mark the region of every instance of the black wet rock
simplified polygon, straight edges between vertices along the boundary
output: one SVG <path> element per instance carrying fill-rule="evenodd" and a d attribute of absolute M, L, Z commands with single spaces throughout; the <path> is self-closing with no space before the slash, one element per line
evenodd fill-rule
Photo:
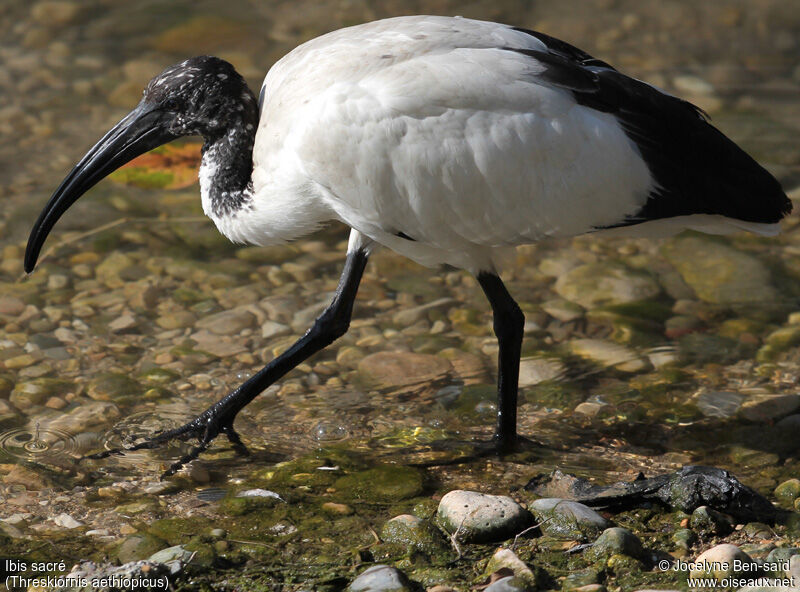
<path fill-rule="evenodd" d="M 572 499 L 589 506 L 621 510 L 656 502 L 664 504 L 673 509 L 689 513 L 702 506 L 708 506 L 716 511 L 723 512 L 742 522 L 759 521 L 773 523 L 776 517 L 776 509 L 766 498 L 742 484 L 727 471 L 715 467 L 687 466 L 675 472 L 650 478 L 640 477 L 633 481 L 616 483 L 609 486 L 592 485 L 588 480 L 564 474 L 556 470 L 549 476 L 533 478 L 524 488 L 543 496 L 557 496 Z"/>

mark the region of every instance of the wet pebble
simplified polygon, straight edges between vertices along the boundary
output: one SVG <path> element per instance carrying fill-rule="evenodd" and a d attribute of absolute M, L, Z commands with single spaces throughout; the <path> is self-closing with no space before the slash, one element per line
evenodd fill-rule
<path fill-rule="evenodd" d="M 437 512 L 437 521 L 448 533 L 457 533 L 458 540 L 466 542 L 483 542 L 504 540 L 515 535 L 532 525 L 533 521 L 530 513 L 510 497 L 486 494 L 463 490 L 456 490 L 448 493 L 441 499 Z"/>
<path fill-rule="evenodd" d="M 512 576 L 505 576 L 494 581 L 485 588 L 485 592 L 524 592 L 535 589 L 528 585 L 519 578 Z"/>
<path fill-rule="evenodd" d="M 639 538 L 626 528 L 616 527 L 605 529 L 594 543 L 588 554 L 589 557 L 598 558 L 607 558 L 613 555 L 620 554 L 639 559 L 644 558 L 645 554 L 644 548 Z"/>
<path fill-rule="evenodd" d="M 11 296 L 0 296 L 0 315 L 18 316 L 24 311 L 26 304 L 18 298 Z"/>
<path fill-rule="evenodd" d="M 548 534 L 576 539 L 587 540 L 595 538 L 610 525 L 599 513 L 585 505 L 577 502 L 558 498 L 541 498 L 531 503 L 529 507 L 541 525 L 541 529 Z"/>
<path fill-rule="evenodd" d="M 53 518 L 53 522 L 59 527 L 67 529 L 71 529 L 80 527 L 85 524 L 75 519 L 67 513 L 63 513 Z"/>
<path fill-rule="evenodd" d="M 405 574 L 401 571 L 389 565 L 376 565 L 367 569 L 354 579 L 346 589 L 347 592 L 413 592 L 415 589 Z"/>
<path fill-rule="evenodd" d="M 489 578 L 493 574 L 503 569 L 510 570 L 515 578 L 519 579 L 526 588 L 535 588 L 536 580 L 534 573 L 530 569 L 511 549 L 505 548 L 498 548 L 489 560 L 484 571 L 484 576 Z"/>

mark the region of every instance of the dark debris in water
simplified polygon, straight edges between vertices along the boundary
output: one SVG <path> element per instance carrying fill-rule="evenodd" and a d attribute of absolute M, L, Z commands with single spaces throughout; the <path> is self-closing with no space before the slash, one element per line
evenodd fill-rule
<path fill-rule="evenodd" d="M 623 481 L 607 486 L 591 484 L 588 480 L 563 473 L 557 470 L 549 475 L 532 479 L 524 488 L 538 494 L 550 497 L 561 497 L 571 499 L 593 507 L 604 507 L 622 510 L 653 502 L 661 503 L 673 509 L 689 513 L 701 506 L 708 506 L 745 522 L 758 520 L 773 523 L 777 513 L 775 508 L 766 498 L 739 482 L 737 478 L 725 470 L 713 467 L 697 466 L 686 466 L 672 473 L 646 478 L 642 474 L 635 480 L 628 482 Z"/>

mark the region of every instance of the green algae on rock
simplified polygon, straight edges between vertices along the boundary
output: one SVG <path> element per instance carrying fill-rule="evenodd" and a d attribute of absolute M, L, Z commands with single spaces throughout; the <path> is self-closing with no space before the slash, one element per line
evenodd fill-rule
<path fill-rule="evenodd" d="M 338 497 L 349 499 L 371 502 L 390 503 L 414 497 L 421 494 L 423 490 L 424 476 L 421 471 L 412 467 L 397 465 L 380 465 L 373 468 L 343 476 L 335 481 L 334 486 Z"/>

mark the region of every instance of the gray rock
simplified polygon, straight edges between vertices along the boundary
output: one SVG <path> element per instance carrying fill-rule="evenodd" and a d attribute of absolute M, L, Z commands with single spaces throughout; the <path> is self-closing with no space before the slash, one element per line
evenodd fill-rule
<path fill-rule="evenodd" d="M 245 310 L 236 309 L 225 311 L 207 316 L 197 321 L 196 326 L 201 329 L 205 329 L 217 335 L 235 335 L 239 333 L 243 330 L 254 326 L 256 322 L 256 318 L 252 313 Z"/>
<path fill-rule="evenodd" d="M 466 542 L 484 542 L 504 540 L 518 533 L 533 524 L 532 515 L 510 497 L 493 495 L 463 490 L 455 490 L 446 494 L 440 502 L 437 512 L 437 520 L 446 531 L 452 533 L 458 532 L 457 539 Z"/>
<path fill-rule="evenodd" d="M 548 534 L 583 540 L 593 539 L 609 526 L 608 522 L 599 513 L 585 505 L 577 502 L 556 498 L 543 498 L 534 501 L 529 507 L 541 525 L 541 529 Z"/>
<path fill-rule="evenodd" d="M 532 386 L 544 382 L 561 378 L 565 373 L 565 366 L 559 361 L 541 357 L 525 358 L 520 360 L 519 379 L 519 387 L 523 387 Z"/>
<path fill-rule="evenodd" d="M 619 262 L 606 261 L 597 263 L 577 266 L 558 278 L 554 288 L 559 295 L 588 309 L 592 309 L 601 306 L 626 303 L 649 299 L 659 294 L 661 289 L 657 281 L 647 273 L 631 269 Z"/>
<path fill-rule="evenodd" d="M 750 421 L 759 422 L 766 422 L 781 418 L 792 413 L 800 408 L 800 394 L 756 394 L 748 397 L 744 401 L 738 411 L 739 416 Z"/>
<path fill-rule="evenodd" d="M 595 542 L 589 552 L 589 556 L 596 558 L 609 557 L 612 555 L 619 554 L 639 559 L 644 558 L 645 554 L 644 548 L 641 542 L 630 530 L 619 527 L 613 527 L 605 530 Z"/>
<path fill-rule="evenodd" d="M 413 592 L 413 586 L 404 573 L 393 567 L 386 565 L 376 565 L 369 568 L 363 572 L 350 583 L 346 590 L 350 592 Z"/>
<path fill-rule="evenodd" d="M 707 302 L 721 304 L 730 304 L 752 302 L 770 302 L 780 298 L 780 294 L 773 284 L 769 271 L 760 260 L 717 239 L 691 235 L 677 238 L 666 244 L 662 250 L 663 254 L 678 271 L 686 283 L 691 286 L 699 298 Z"/>
<path fill-rule="evenodd" d="M 716 417 L 723 418 L 732 417 L 739 409 L 742 403 L 747 397 L 739 393 L 727 391 L 712 391 L 701 393 L 697 398 L 695 403 L 702 413 L 707 417 Z"/>
<path fill-rule="evenodd" d="M 170 573 L 174 575 L 182 571 L 183 566 L 191 560 L 194 554 L 192 551 L 185 549 L 183 545 L 177 545 L 160 550 L 150 556 L 147 561 L 166 565 L 169 569 Z"/>
<path fill-rule="evenodd" d="M 734 566 L 738 564 L 752 566 L 753 560 L 737 546 L 732 544 L 720 544 L 707 550 L 696 558 L 694 563 L 699 566 L 708 566 L 708 569 L 696 569 L 689 574 L 691 578 L 712 577 L 720 580 L 741 573 L 753 573 L 756 569 L 740 572 L 734 571 Z"/>
<path fill-rule="evenodd" d="M 800 498 L 800 479 L 790 479 L 781 483 L 775 488 L 774 493 L 775 496 L 783 506 L 790 508 L 792 507 L 796 499 Z"/>
<path fill-rule="evenodd" d="M 168 589 L 167 578 L 170 573 L 167 566 L 155 562 L 142 560 L 123 564 L 118 566 L 107 563 L 99 564 L 89 561 L 84 561 L 74 566 L 68 577 L 75 579 L 84 579 L 90 582 L 94 580 L 115 580 L 119 581 L 127 579 L 136 580 L 141 580 L 145 578 L 158 579 L 162 584 L 159 589 Z"/>

